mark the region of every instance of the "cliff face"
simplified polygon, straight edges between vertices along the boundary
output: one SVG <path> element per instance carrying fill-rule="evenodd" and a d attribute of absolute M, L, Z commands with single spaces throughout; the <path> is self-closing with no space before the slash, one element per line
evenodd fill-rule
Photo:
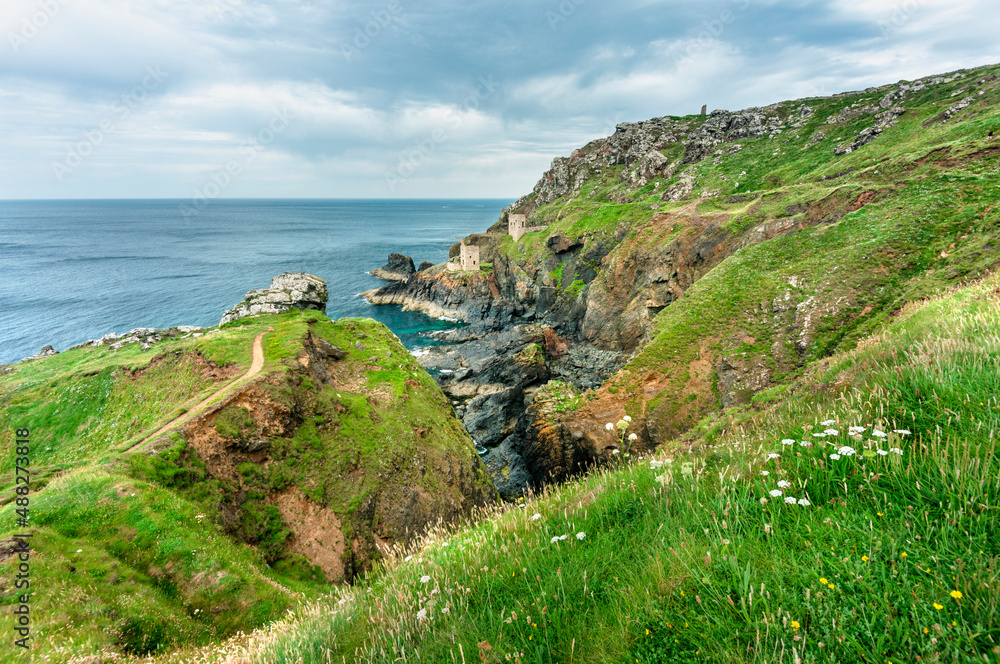
<path fill-rule="evenodd" d="M 978 185 L 960 186 L 948 173 L 993 168 L 997 156 L 986 135 L 997 125 L 997 66 L 825 97 L 796 100 L 759 108 L 682 118 L 666 117 L 619 125 L 615 133 L 556 160 L 530 193 L 508 207 L 479 243 L 486 271 L 442 278 L 429 273 L 369 294 L 372 302 L 389 301 L 466 321 L 470 327 L 440 336 L 458 346 L 432 349 L 420 360 L 428 368 L 446 370 L 441 379 L 503 491 L 565 477 L 585 459 L 598 460 L 604 447 L 603 419 L 631 414 L 641 443 L 651 446 L 675 438 L 726 408 L 742 406 L 841 347 L 849 347 L 863 331 L 929 289 L 993 266 L 985 248 L 992 209 L 979 203 Z M 538 419 L 537 392 L 552 379 L 590 392 L 573 412 Z M 509 214 L 524 214 L 531 229 L 515 243 L 506 233 Z M 566 345 L 554 352 L 538 340 L 546 328 Z M 537 357 L 529 370 L 516 368 L 525 356 Z M 555 370 L 572 357 L 580 370 Z M 490 366 L 507 367 L 500 380 Z M 494 358 L 484 357 L 482 347 L 493 348 Z"/>
<path fill-rule="evenodd" d="M 32 558 L 33 579 L 46 588 L 63 588 L 65 593 L 41 593 L 33 633 L 45 652 L 122 652 L 139 655 L 252 629 L 280 617 L 301 599 L 329 592 L 329 583 L 350 582 L 373 565 L 391 545 L 408 543 L 434 525 L 464 520 L 496 500 L 496 489 L 441 389 L 385 326 L 370 320 L 330 320 L 319 311 L 294 308 L 281 314 L 244 318 L 204 333 L 172 330 L 135 333 L 150 344 L 96 342 L 11 367 L 0 379 L 0 449 L 14 464 L 14 428 L 31 431 L 33 543 L 45 554 Z M 259 337 L 262 351 L 261 372 L 242 378 L 252 366 L 251 348 Z M 66 593 L 88 601 L 65 604 Z M 81 647 L 80 629 L 89 635 Z"/>

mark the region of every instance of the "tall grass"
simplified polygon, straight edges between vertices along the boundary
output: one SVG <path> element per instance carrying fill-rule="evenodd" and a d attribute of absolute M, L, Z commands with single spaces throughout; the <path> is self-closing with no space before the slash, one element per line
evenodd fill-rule
<path fill-rule="evenodd" d="M 905 311 L 887 331 L 800 380 L 777 405 L 750 414 L 727 433 L 694 450 L 677 449 L 600 471 L 516 506 L 497 509 L 478 525 L 456 532 L 436 531 L 412 552 L 403 552 L 359 584 L 223 651 L 202 651 L 195 659 L 277 663 L 357 661 L 494 662 L 1000 662 L 1000 634 L 997 501 L 1000 496 L 1000 463 L 993 440 L 1000 413 L 996 390 L 1000 315 L 993 279 Z"/>

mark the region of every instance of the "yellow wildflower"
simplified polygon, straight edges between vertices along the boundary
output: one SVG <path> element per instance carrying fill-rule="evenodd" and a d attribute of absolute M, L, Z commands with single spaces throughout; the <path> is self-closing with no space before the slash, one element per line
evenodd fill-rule
<path fill-rule="evenodd" d="M 828 584 L 828 580 L 825 578 L 821 577 L 820 579 L 820 583 L 823 585 L 827 585 Z"/>
<path fill-rule="evenodd" d="M 939 604 L 935 602 L 934 604 L 933 602 L 933 606 L 936 610 L 940 610 L 944 608 L 943 605 Z"/>
<path fill-rule="evenodd" d="M 862 561 L 866 562 L 870 559 L 865 555 L 862 556 Z"/>
<path fill-rule="evenodd" d="M 797 631 L 800 627 L 800 623 L 794 620 L 790 623 L 793 630 L 793 631 Z"/>
<path fill-rule="evenodd" d="M 963 595 L 960 591 L 956 590 L 952 591 L 951 590 L 950 596 L 955 599 L 961 599 Z"/>

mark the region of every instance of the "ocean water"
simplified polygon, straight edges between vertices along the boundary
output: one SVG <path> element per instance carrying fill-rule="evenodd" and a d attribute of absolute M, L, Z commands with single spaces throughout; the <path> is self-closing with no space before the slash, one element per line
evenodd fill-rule
<path fill-rule="evenodd" d="M 387 283 L 366 273 L 383 265 L 392 251 L 437 264 L 447 259 L 449 247 L 468 233 L 485 231 L 512 200 L 252 200 L 214 201 L 197 216 L 183 217 L 179 200 L 50 201 L 0 201 L 0 363 L 20 360 L 51 343 L 58 351 L 110 332 L 121 333 L 137 327 L 206 326 L 217 324 L 224 311 L 241 301 L 248 290 L 268 287 L 272 277 L 284 272 L 307 272 L 325 279 L 330 293 L 327 312 L 334 319 L 347 316 L 371 317 L 386 323 L 409 348 L 427 342 L 422 333 L 449 325 L 393 306 L 370 306 L 358 293 Z"/>

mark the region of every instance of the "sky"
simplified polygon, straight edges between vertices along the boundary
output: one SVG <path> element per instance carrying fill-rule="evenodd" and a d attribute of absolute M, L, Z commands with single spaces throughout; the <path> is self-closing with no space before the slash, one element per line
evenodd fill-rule
<path fill-rule="evenodd" d="M 1000 15 L 993 0 L 421 0 L 0 0 L 0 198 L 189 198 L 194 201 L 225 197 L 326 198 L 514 198 L 529 192 L 553 159 L 614 131 L 616 123 L 723 108 L 733 110 L 790 99 L 836 93 L 1000 61 Z"/>

